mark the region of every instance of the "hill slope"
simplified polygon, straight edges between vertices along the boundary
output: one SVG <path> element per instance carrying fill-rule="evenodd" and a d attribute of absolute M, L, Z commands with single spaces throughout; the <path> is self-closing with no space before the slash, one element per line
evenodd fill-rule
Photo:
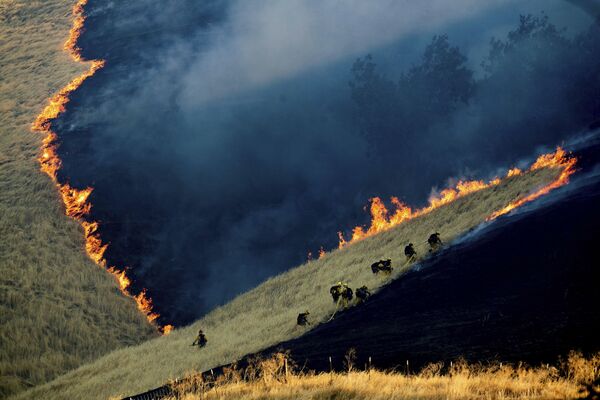
<path fill-rule="evenodd" d="M 0 3 L 0 137 L 0 398 L 31 386 L 44 382 L 120 346 L 137 343 L 153 336 L 154 332 L 131 300 L 121 295 L 114 279 L 87 259 L 83 247 L 83 235 L 78 224 L 66 217 L 54 184 L 39 170 L 37 159 L 42 137 L 30 131 L 30 125 L 45 104 L 48 97 L 86 69 L 85 65 L 73 63 L 61 48 L 71 26 L 71 11 L 74 1 L 62 0 L 31 1 L 27 0 L 5 0 Z"/>
<path fill-rule="evenodd" d="M 363 366 L 371 356 L 375 366 L 383 368 L 405 367 L 404 360 L 410 360 L 411 369 L 415 370 L 430 362 L 447 361 L 463 358 L 474 362 L 496 360 L 505 362 L 548 363 L 555 364 L 558 356 L 564 356 L 574 349 L 589 353 L 600 351 L 600 312 L 597 306 L 597 289 L 600 284 L 600 256 L 595 245 L 596 238 L 600 237 L 600 180 L 597 176 L 591 183 L 573 182 L 572 190 L 562 191 L 560 200 L 488 225 L 425 261 L 420 266 L 390 284 L 363 306 L 353 308 L 330 323 L 320 326 L 303 336 L 265 351 L 265 355 L 281 347 L 291 352 L 291 357 L 299 364 L 318 371 L 329 370 L 328 357 L 332 357 L 334 368 L 341 370 L 345 352 L 351 347 L 357 350 L 356 365 Z"/>
<path fill-rule="evenodd" d="M 369 237 L 275 277 L 212 312 L 191 326 L 176 330 L 168 336 L 149 341 L 141 345 L 116 351 L 105 357 L 45 385 L 23 394 L 20 398 L 104 398 L 141 392 L 160 385 L 170 378 L 178 377 L 191 370 L 203 370 L 234 361 L 245 355 L 302 335 L 310 329 L 296 326 L 296 315 L 308 308 L 315 323 L 327 321 L 335 308 L 328 292 L 330 285 L 340 280 L 346 281 L 354 288 L 365 285 L 375 291 L 401 275 L 410 267 L 404 265 L 403 247 L 409 240 L 413 241 L 419 254 L 427 254 L 426 238 L 434 231 L 440 231 L 444 240 L 448 242 L 483 222 L 493 212 L 502 208 L 512 201 L 554 181 L 561 172 L 555 168 L 544 168 L 508 178 L 498 185 L 475 192 L 375 236 Z M 381 258 L 391 258 L 397 267 L 391 277 L 374 276 L 369 267 L 372 262 Z M 202 351 L 189 347 L 199 326 L 205 330 L 210 342 Z"/>

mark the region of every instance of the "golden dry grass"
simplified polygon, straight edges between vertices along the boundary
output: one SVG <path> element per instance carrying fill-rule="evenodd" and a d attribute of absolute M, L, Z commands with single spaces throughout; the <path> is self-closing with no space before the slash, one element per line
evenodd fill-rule
<path fill-rule="evenodd" d="M 445 366 L 441 363 L 431 364 L 417 374 L 409 375 L 374 370 L 324 374 L 284 372 L 281 364 L 282 358 L 277 356 L 269 360 L 259 361 L 250 366 L 253 374 L 252 379 L 241 379 L 248 371 L 228 371 L 227 376 L 219 377 L 216 383 L 197 378 L 175 386 L 181 400 L 256 399 L 267 400 L 271 399 L 284 400 L 301 399 L 324 400 L 328 399 L 345 400 L 355 399 L 390 400 L 424 399 L 431 400 L 462 399 L 572 399 L 584 395 L 580 390 L 585 385 L 590 384 L 600 376 L 600 353 L 585 359 L 580 353 L 571 353 L 568 358 L 555 367 L 547 366 L 532 368 L 521 365 L 515 366 L 504 364 L 483 365 L 460 362 Z"/>
<path fill-rule="evenodd" d="M 409 240 L 415 243 L 417 252 L 422 255 L 427 254 L 426 240 L 431 232 L 440 231 L 446 243 L 480 224 L 488 215 L 511 201 L 555 179 L 558 174 L 557 169 L 543 169 L 510 178 L 497 186 L 474 193 L 416 219 L 342 249 L 331 252 L 321 259 L 311 261 L 268 280 L 254 289 L 239 296 L 229 303 L 214 310 L 192 325 L 172 332 L 169 336 L 148 341 L 138 346 L 118 350 L 90 364 L 84 366 L 49 383 L 22 394 L 19 398 L 69 399 L 76 398 L 104 398 L 134 394 L 162 385 L 169 379 L 180 377 L 190 370 L 204 370 L 235 361 L 246 355 L 304 334 L 309 329 L 296 326 L 296 317 L 299 312 L 309 309 L 313 323 L 326 321 L 335 309 L 328 291 L 330 286 L 340 280 L 348 282 L 353 289 L 366 284 L 374 292 L 405 272 L 403 247 Z M 394 273 L 386 277 L 373 275 L 369 264 L 381 258 L 391 258 L 396 266 Z M 190 346 L 200 326 L 208 335 L 208 345 L 200 351 Z"/>
<path fill-rule="evenodd" d="M 83 251 L 82 233 L 78 225 L 65 217 L 57 193 L 51 182 L 39 172 L 36 157 L 41 138 L 29 131 L 29 125 L 48 97 L 86 68 L 71 62 L 61 47 L 70 25 L 70 0 L 0 0 L 0 196 L 0 394 L 5 395 L 42 382 L 126 343 L 133 344 L 152 335 L 152 331 L 131 300 L 121 296 L 113 279 L 87 259 Z M 330 254 L 273 278 L 212 312 L 191 326 L 177 330 L 170 335 L 114 352 L 48 383 L 21 394 L 17 398 L 106 398 L 112 395 L 137 393 L 162 384 L 191 370 L 202 370 L 234 361 L 245 355 L 304 334 L 306 329 L 295 326 L 296 313 L 309 309 L 315 322 L 326 320 L 334 309 L 327 291 L 332 283 L 342 279 L 355 288 L 365 284 L 375 291 L 407 270 L 397 265 L 403 258 L 402 249 L 408 240 L 415 242 L 419 253 L 425 255 L 427 235 L 438 230 L 447 242 L 482 222 L 486 216 L 515 198 L 555 178 L 556 170 L 541 170 L 513 178 L 499 186 L 476 193 L 394 229 Z M 393 259 L 397 266 L 393 275 L 385 278 L 372 275 L 368 267 L 372 261 L 384 257 Z M 200 352 L 189 346 L 199 326 L 208 333 L 209 345 Z"/>
<path fill-rule="evenodd" d="M 120 295 L 115 280 L 87 259 L 83 249 L 83 234 L 79 225 L 65 216 L 57 191 L 46 175 L 41 173 L 36 159 L 42 137 L 30 131 L 30 125 L 45 104 L 47 98 L 88 67 L 72 62 L 62 48 L 71 25 L 71 8 L 75 0 L 0 0 L 0 398 L 50 379 L 125 344 L 134 344 L 153 336 L 153 330 L 138 312 L 134 302 Z"/>

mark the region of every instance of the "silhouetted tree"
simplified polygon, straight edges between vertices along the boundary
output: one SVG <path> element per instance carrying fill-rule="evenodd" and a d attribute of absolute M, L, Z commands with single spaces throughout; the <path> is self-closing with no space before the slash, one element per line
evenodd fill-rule
<path fill-rule="evenodd" d="M 377 67 L 371 56 L 356 60 L 352 68 L 353 79 L 350 84 L 360 126 L 378 158 L 388 166 L 402 167 L 409 173 L 422 173 L 424 168 L 412 154 L 427 151 L 429 158 L 426 170 L 432 170 L 435 162 L 449 152 L 458 157 L 470 158 L 474 164 L 484 162 L 505 162 L 527 154 L 536 146 L 549 144 L 590 124 L 600 125 L 600 26 L 596 23 L 580 34 L 569 37 L 564 29 L 558 29 L 543 13 L 539 16 L 525 15 L 520 17 L 517 26 L 502 39 L 492 38 L 488 55 L 482 62 L 483 77 L 476 82 L 467 64 L 467 60 L 457 47 L 451 45 L 446 35 L 435 36 L 416 65 L 398 74 L 399 78 L 395 81 L 378 72 Z M 439 169 L 448 167 L 440 164 Z"/>
<path fill-rule="evenodd" d="M 572 73 L 571 76 L 574 81 L 569 90 L 568 94 L 569 98 L 573 99 L 573 107 L 579 113 L 579 117 L 583 123 L 592 123 L 598 128 L 600 124 L 600 72 L 600 30 L 600 20 L 584 32 L 574 38 L 572 47 L 578 56 L 573 59 Z"/>
<path fill-rule="evenodd" d="M 399 130 L 398 125 L 400 121 L 397 117 L 398 107 L 397 85 L 376 71 L 376 65 L 372 60 L 372 55 L 367 55 L 366 57 L 357 59 L 351 69 L 354 80 L 349 82 L 352 98 L 357 106 L 359 120 L 363 132 L 370 141 L 371 145 L 384 141 L 386 137 Z"/>
<path fill-rule="evenodd" d="M 457 47 L 450 46 L 447 35 L 435 36 L 425 50 L 420 63 L 401 74 L 399 80 L 395 82 L 379 73 L 371 56 L 356 60 L 352 68 L 353 79 L 350 83 L 353 99 L 357 107 L 357 113 L 362 130 L 377 153 L 383 156 L 391 152 L 395 155 L 400 155 L 411 151 L 426 138 L 422 137 L 428 128 L 444 120 L 461 104 L 466 104 L 472 95 L 474 87 L 473 72 L 466 67 L 466 58 Z"/>
<path fill-rule="evenodd" d="M 493 37 L 490 42 L 490 50 L 487 58 L 482 62 L 482 66 L 488 75 L 500 72 L 512 66 L 527 72 L 532 72 L 539 68 L 539 63 L 545 61 L 542 56 L 551 57 L 557 52 L 562 53 L 570 44 L 568 39 L 564 37 L 565 30 L 560 30 L 550 23 L 546 14 L 539 17 L 528 15 L 521 15 L 518 27 L 508 33 L 506 42 Z M 520 62 L 515 63 L 514 57 L 519 57 Z M 542 52 L 535 50 L 543 50 Z"/>
<path fill-rule="evenodd" d="M 585 33 L 569 38 L 564 29 L 559 29 L 549 21 L 547 15 L 537 16 L 521 16 L 517 27 L 508 33 L 505 40 L 491 39 L 489 55 L 482 64 L 486 76 L 479 82 L 477 96 L 473 101 L 478 104 L 481 115 L 481 134 L 473 139 L 478 147 L 493 153 L 495 149 L 510 146 L 514 151 L 514 156 L 526 155 L 535 146 L 548 144 L 587 125 L 598 116 L 599 77 L 597 72 L 600 66 L 599 37 L 597 24 Z"/>
<path fill-rule="evenodd" d="M 434 119 L 447 116 L 457 108 L 459 104 L 468 102 L 473 93 L 474 86 L 473 73 L 466 65 L 467 59 L 460 51 L 458 47 L 450 46 L 447 35 L 435 36 L 431 43 L 426 48 L 420 64 L 411 68 L 408 73 L 403 74 L 399 82 L 399 90 L 409 92 L 412 98 L 420 100 L 418 104 L 422 107 L 423 117 Z"/>

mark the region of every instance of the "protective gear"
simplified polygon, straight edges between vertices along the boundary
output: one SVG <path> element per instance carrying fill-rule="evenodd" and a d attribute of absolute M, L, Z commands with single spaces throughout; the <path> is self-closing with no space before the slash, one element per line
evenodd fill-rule
<path fill-rule="evenodd" d="M 337 312 L 341 308 L 347 308 L 349 303 L 353 297 L 353 292 L 351 288 L 346 283 L 340 282 L 336 282 L 338 283 L 330 288 L 330 293 L 333 299 L 334 303 L 336 303 L 336 309 L 328 321 L 332 320 Z"/>
<path fill-rule="evenodd" d="M 197 346 L 200 348 L 204 347 L 207 343 L 207 339 L 206 336 L 201 329 L 200 329 L 197 337 L 192 344 L 192 346 L 198 345 Z"/>
<path fill-rule="evenodd" d="M 383 272 L 387 274 L 389 274 L 392 272 L 393 268 L 391 265 L 391 261 L 392 260 L 389 259 L 385 260 L 381 260 L 371 265 L 371 269 L 374 274 L 378 274 L 379 272 Z"/>
<path fill-rule="evenodd" d="M 330 288 L 330 294 L 332 295 L 333 301 L 339 305 L 346 307 L 348 303 L 353 297 L 353 292 L 351 288 L 347 284 L 342 282 L 338 282 L 338 283 Z"/>
<path fill-rule="evenodd" d="M 417 254 L 414 248 L 412 243 L 410 243 L 405 247 L 404 252 L 408 260 L 409 261 L 413 261 L 416 257 Z"/>
<path fill-rule="evenodd" d="M 310 324 L 308 320 L 308 315 L 311 314 L 307 311 L 303 313 L 299 313 L 297 319 L 297 325 L 303 326 L 308 325 Z"/>
<path fill-rule="evenodd" d="M 357 299 L 357 303 L 360 304 L 366 301 L 371 295 L 370 291 L 368 290 L 367 286 L 363 286 L 355 290 Z"/>
<path fill-rule="evenodd" d="M 438 248 L 442 246 L 442 242 L 440 238 L 440 234 L 437 232 L 434 233 L 429 236 L 428 241 L 428 242 L 430 246 L 430 252 L 437 250 Z"/>

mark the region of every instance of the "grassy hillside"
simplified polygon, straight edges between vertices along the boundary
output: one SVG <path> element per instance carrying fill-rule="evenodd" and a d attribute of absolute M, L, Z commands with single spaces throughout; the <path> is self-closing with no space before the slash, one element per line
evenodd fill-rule
<path fill-rule="evenodd" d="M 41 173 L 36 159 L 42 137 L 30 131 L 30 125 L 45 104 L 47 98 L 87 68 L 73 62 L 61 49 L 71 26 L 71 8 L 75 0 L 0 0 L 0 397 L 49 380 L 69 370 L 123 345 L 139 343 L 155 334 L 133 302 L 121 295 L 113 278 L 86 258 L 83 248 L 83 234 L 78 224 L 66 217 L 56 189 L 47 176 Z"/>
<path fill-rule="evenodd" d="M 419 255 L 427 255 L 426 240 L 431 232 L 440 231 L 443 239 L 448 242 L 484 221 L 492 212 L 552 181 L 559 175 L 560 170 L 544 168 L 506 179 L 499 185 L 470 194 L 420 217 L 406 222 L 392 229 L 327 254 L 323 258 L 309 262 L 271 279 L 212 312 L 189 327 L 175 330 L 171 335 L 155 339 L 134 347 L 118 350 L 96 361 L 22 395 L 17 398 L 47 398 L 51 399 L 100 398 L 138 393 L 160 385 L 169 379 L 181 376 L 189 370 L 203 370 L 234 361 L 246 354 L 255 352 L 275 344 L 301 335 L 309 329 L 296 326 L 296 317 L 299 312 L 309 309 L 313 323 L 326 321 L 335 309 L 328 291 L 330 286 L 340 280 L 346 281 L 354 288 L 364 285 L 375 290 L 405 272 L 403 248 L 408 241 L 413 242 Z M 391 258 L 396 267 L 392 276 L 374 276 L 369 265 L 380 258 Z M 190 347 L 199 326 L 205 331 L 209 341 L 207 347 L 200 350 Z"/>
<path fill-rule="evenodd" d="M 441 400 L 452 399 L 573 399 L 600 389 L 597 380 L 600 375 L 600 353 L 587 358 L 573 351 L 568 357 L 556 366 L 545 366 L 534 368 L 497 364 L 483 365 L 477 364 L 471 365 L 460 361 L 450 366 L 439 363 L 430 364 L 418 373 L 387 373 L 372 369 L 361 371 L 352 370 L 351 356 L 348 373 L 330 373 L 318 374 L 285 370 L 281 357 L 258 361 L 245 370 L 231 370 L 224 376 L 219 378 L 216 383 L 196 380 L 177 385 L 178 399 L 188 400 L 207 399 L 246 399 L 278 400 L 307 399 L 320 400 L 333 399 L 405 400 L 414 399 Z M 250 369 L 253 378 L 247 381 L 240 378 Z"/>

